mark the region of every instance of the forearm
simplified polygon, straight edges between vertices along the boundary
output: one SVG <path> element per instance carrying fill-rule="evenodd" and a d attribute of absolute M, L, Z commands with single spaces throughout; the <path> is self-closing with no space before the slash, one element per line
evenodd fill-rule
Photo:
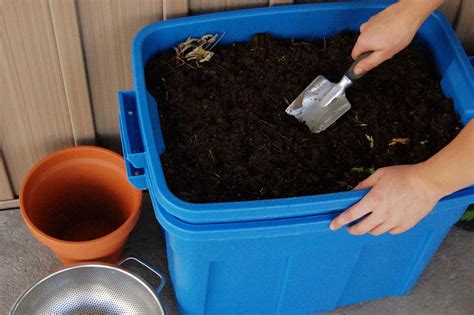
<path fill-rule="evenodd" d="M 439 193 L 441 197 L 448 195 L 458 190 L 474 184 L 474 119 L 469 122 L 452 142 L 428 160 L 420 165 L 423 169 L 424 175 L 433 184 L 433 188 Z"/>

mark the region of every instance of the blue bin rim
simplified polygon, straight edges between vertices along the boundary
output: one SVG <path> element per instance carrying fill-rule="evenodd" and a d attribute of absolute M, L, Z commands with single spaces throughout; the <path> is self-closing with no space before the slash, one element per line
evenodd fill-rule
<path fill-rule="evenodd" d="M 169 189 L 166 183 L 159 156 L 157 145 L 153 137 L 143 137 L 146 154 L 146 181 L 152 195 L 153 193 L 163 209 L 181 221 L 196 224 L 255 221 L 328 214 L 345 210 L 360 200 L 367 194 L 369 190 L 350 191 L 298 197 L 265 200 L 210 203 L 191 203 L 178 198 Z M 329 3 L 307 4 L 267 7 L 213 13 L 187 17 L 153 23 L 142 29 L 136 36 L 132 45 L 132 58 L 133 76 L 138 112 L 142 120 L 150 122 L 140 125 L 142 135 L 154 135 L 149 112 L 147 110 L 147 99 L 149 95 L 146 89 L 142 51 L 142 46 L 147 37 L 158 29 L 162 30 L 191 24 L 197 22 L 216 21 L 216 20 L 278 14 L 288 14 L 312 10 L 372 9 L 381 10 L 394 1 L 384 1 L 376 3 L 370 2 L 356 3 Z M 429 19 L 436 20 L 449 40 L 449 44 L 454 50 L 461 67 L 460 71 L 468 78 L 473 77 L 472 68 L 469 67 L 469 61 L 461 45 L 444 15 L 436 11 Z M 445 204 L 450 203 L 462 198 L 467 192 L 474 195 L 474 187 L 450 195 L 439 202 Z"/>
<path fill-rule="evenodd" d="M 159 222 L 166 231 L 182 239 L 186 239 L 194 241 L 200 241 L 219 240 L 252 237 L 273 237 L 292 234 L 300 234 L 310 232 L 323 232 L 328 231 L 330 222 L 336 217 L 337 213 L 327 213 L 316 215 L 311 215 L 296 217 L 288 217 L 266 220 L 261 220 L 237 222 L 224 222 L 195 224 L 183 221 L 172 215 L 161 207 L 155 207 L 154 212 Z M 423 221 L 427 218 L 442 212 L 449 211 L 453 211 L 474 202 L 474 187 L 457 192 L 457 197 L 450 196 L 438 203 Z M 334 233 L 347 233 L 347 226 Z M 358 237 L 375 237 L 368 234 Z"/>

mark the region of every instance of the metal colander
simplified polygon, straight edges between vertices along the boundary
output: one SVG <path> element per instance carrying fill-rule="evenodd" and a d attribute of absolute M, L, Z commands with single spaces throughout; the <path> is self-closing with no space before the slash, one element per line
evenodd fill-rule
<path fill-rule="evenodd" d="M 148 284 L 138 277 L 122 268 L 110 265 L 93 263 L 76 265 L 62 269 L 42 279 L 35 284 L 19 298 L 11 310 L 11 314 L 25 315 L 34 314 L 65 314 L 69 315 L 76 314 L 86 315 L 93 314 L 147 314 L 154 315 L 165 314 L 163 307 L 153 289 Z M 165 284 L 165 279 L 160 272 L 137 259 L 131 257 L 122 261 L 119 265 L 131 260 L 138 262 L 160 277 L 161 281 L 160 286 L 155 292 L 159 293 Z"/>

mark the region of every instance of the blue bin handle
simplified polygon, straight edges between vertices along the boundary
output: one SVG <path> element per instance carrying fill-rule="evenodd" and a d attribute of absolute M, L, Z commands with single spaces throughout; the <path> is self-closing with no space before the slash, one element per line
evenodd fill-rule
<path fill-rule="evenodd" d="M 124 158 L 126 166 L 127 174 L 129 181 L 137 188 L 142 190 L 147 189 L 146 174 L 146 163 L 145 152 L 139 124 L 135 92 L 133 91 L 118 91 L 119 111 L 119 125 Z"/>

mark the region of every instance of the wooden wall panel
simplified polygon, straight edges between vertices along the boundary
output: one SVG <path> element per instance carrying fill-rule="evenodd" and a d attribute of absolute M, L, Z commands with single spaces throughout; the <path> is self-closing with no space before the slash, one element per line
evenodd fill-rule
<path fill-rule="evenodd" d="M 269 2 L 269 6 L 280 5 L 291 4 L 295 2 L 292 0 L 270 0 Z"/>
<path fill-rule="evenodd" d="M 13 200 L 1 201 L 0 202 L 0 210 L 16 209 L 19 208 L 19 199 L 11 199 Z"/>
<path fill-rule="evenodd" d="M 185 16 L 188 15 L 189 11 L 189 5 L 188 0 L 163 0 L 163 19 L 167 19 Z"/>
<path fill-rule="evenodd" d="M 0 145 L 15 193 L 18 193 L 19 186 L 25 174 L 35 162 L 46 154 L 64 147 L 74 145 L 74 137 L 67 102 L 48 0 L 0 0 L 0 100 L 1 104 L 0 117 Z"/>
<path fill-rule="evenodd" d="M 456 20 L 456 31 L 460 39 L 463 43 L 466 50 L 469 55 L 474 55 L 474 0 L 463 0 L 459 12 L 458 16 Z"/>
<path fill-rule="evenodd" d="M 3 160 L 2 152 L 0 152 L 0 201 L 2 201 L 14 199 L 14 195 L 10 182 L 6 168 L 6 167 Z"/>
<path fill-rule="evenodd" d="M 52 19 L 55 32 L 58 51 L 65 89 L 71 120 L 75 143 L 77 145 L 94 144 L 95 134 L 88 87 L 81 41 L 75 0 L 49 0 Z"/>
<path fill-rule="evenodd" d="M 454 23 L 458 13 L 462 0 L 445 0 L 445 2 L 440 9 L 446 16 L 451 23 Z M 467 1 L 471 1 L 473 0 L 469 0 Z"/>
<path fill-rule="evenodd" d="M 97 136 L 100 144 L 108 146 L 116 150 L 120 150 L 120 145 L 118 120 L 118 108 L 116 95 L 117 91 L 132 88 L 131 58 L 131 45 L 134 37 L 141 28 L 163 18 L 162 1 L 152 0 L 77 0 L 80 27 L 82 35 L 83 47 L 85 53 L 88 78 Z"/>
<path fill-rule="evenodd" d="M 268 0 L 247 0 L 243 1 L 227 0 L 189 0 L 189 9 L 192 14 L 198 13 L 227 10 L 234 9 L 249 7 L 253 7 L 266 6 L 270 3 Z"/>

